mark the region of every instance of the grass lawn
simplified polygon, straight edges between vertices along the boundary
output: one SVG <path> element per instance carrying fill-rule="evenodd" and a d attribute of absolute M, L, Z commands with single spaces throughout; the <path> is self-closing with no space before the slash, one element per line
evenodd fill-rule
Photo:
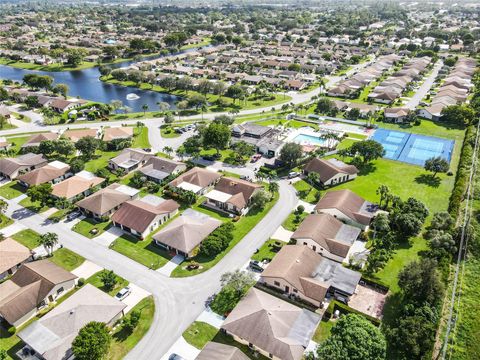
<path fill-rule="evenodd" d="M 25 229 L 18 232 L 11 236 L 13 239 L 30 249 L 33 249 L 39 246 L 39 242 L 40 234 L 30 229 Z"/>
<path fill-rule="evenodd" d="M 49 207 L 48 206 L 44 206 L 42 207 L 38 201 L 33 202 L 30 197 L 27 197 L 25 198 L 19 202 L 19 206 L 20 205 L 29 210 L 39 213 L 43 212 L 49 209 Z"/>
<path fill-rule="evenodd" d="M 0 350 L 6 350 L 7 354 L 6 360 L 14 359 L 18 359 L 15 354 L 17 352 L 23 347 L 23 343 L 18 336 L 14 335 L 10 335 L 7 330 L 4 326 L 0 325 Z"/>
<path fill-rule="evenodd" d="M 309 184 L 305 181 L 301 180 L 296 182 L 293 185 L 294 187 L 297 191 L 300 198 L 305 201 L 312 204 L 316 204 L 318 201 L 316 195 L 316 194 L 320 192 L 319 190 L 315 189 Z"/>
<path fill-rule="evenodd" d="M 54 220 L 58 222 L 59 221 L 65 217 L 72 209 L 71 208 L 67 208 L 65 209 L 61 209 L 52 214 L 47 218 L 50 220 Z"/>
<path fill-rule="evenodd" d="M 5 215 L 0 213 L 0 229 L 2 229 L 12 224 L 13 224 L 14 221 Z"/>
<path fill-rule="evenodd" d="M 76 224 L 72 229 L 74 231 L 90 239 L 95 237 L 101 234 L 111 225 L 111 221 L 102 222 L 98 222 L 91 218 L 86 218 Z M 92 234 L 92 229 L 97 229 L 98 231 L 96 234 Z"/>
<path fill-rule="evenodd" d="M 201 42 L 184 45 L 179 49 L 182 50 L 187 50 L 187 49 L 203 47 L 211 44 L 211 38 L 209 37 L 204 37 Z"/>
<path fill-rule="evenodd" d="M 299 221 L 295 220 L 297 219 L 296 211 L 293 211 L 284 222 L 282 225 L 285 229 L 291 231 L 295 231 L 306 216 L 309 215 L 307 212 L 303 212 L 299 217 Z"/>
<path fill-rule="evenodd" d="M 351 147 L 357 140 L 349 138 L 345 138 L 347 139 L 343 139 L 338 145 L 336 149 L 339 150 L 345 149 Z"/>
<path fill-rule="evenodd" d="M 43 65 L 12 60 L 2 57 L 0 60 L 0 65 L 7 65 L 16 68 L 31 70 L 43 71 L 58 72 L 65 71 L 82 70 L 98 66 L 97 62 L 90 62 L 84 61 L 79 65 L 74 67 L 61 63 L 54 63 L 46 65 Z M 128 59 L 117 59 L 113 62 L 109 62 L 103 63 L 106 65 L 123 61 L 125 61 Z"/>
<path fill-rule="evenodd" d="M 271 239 L 268 240 L 268 241 L 263 244 L 261 248 L 250 258 L 253 260 L 261 261 L 266 260 L 271 261 L 285 243 L 279 240 Z"/>
<path fill-rule="evenodd" d="M 100 278 L 100 274 L 106 270 L 101 270 L 90 277 L 90 278 L 86 279 L 85 283 L 88 283 L 98 288 L 111 296 L 115 296 L 117 292 L 123 288 L 123 287 L 128 286 L 129 282 L 126 280 L 117 275 L 116 274 L 117 282 L 115 285 L 112 290 L 107 290 L 104 286 L 102 281 Z"/>
<path fill-rule="evenodd" d="M 21 147 L 30 137 L 31 136 L 13 136 L 11 137 L 6 137 L 7 141 L 11 144 L 10 150 L 14 152 L 16 154 L 20 151 Z"/>
<path fill-rule="evenodd" d="M 184 331 L 183 336 L 186 341 L 191 345 L 201 350 L 206 344 L 214 338 L 218 331 L 218 329 L 211 325 L 207 323 L 199 321 L 195 321 Z"/>
<path fill-rule="evenodd" d="M 277 201 L 279 197 L 278 193 L 276 193 L 273 199 L 267 204 L 263 210 L 258 212 L 250 211 L 247 215 L 242 217 L 239 221 L 234 223 L 235 228 L 233 232 L 233 239 L 230 243 L 227 249 L 226 249 L 213 258 L 206 258 L 199 255 L 190 260 L 183 263 L 176 267 L 171 274 L 171 277 L 183 277 L 195 275 L 206 271 L 214 266 L 236 245 L 243 239 L 243 237 L 255 227 L 271 209 Z M 222 219 L 221 215 L 210 210 L 198 206 L 194 207 L 196 210 L 201 211 Z M 200 263 L 200 269 L 191 270 L 187 270 L 186 267 L 193 261 Z M 223 217 L 223 221 L 227 221 L 228 218 Z"/>
<path fill-rule="evenodd" d="M 120 328 L 114 332 L 112 336 L 113 340 L 109 351 L 108 358 L 110 360 L 118 360 L 124 358 L 129 351 L 140 341 L 150 328 L 154 317 L 155 305 L 152 295 L 141 300 L 131 311 L 139 311 L 141 315 L 137 326 L 132 333 L 126 333 L 126 331 Z"/>
<path fill-rule="evenodd" d="M 53 256 L 48 259 L 52 262 L 68 271 L 72 271 L 79 266 L 85 261 L 85 258 L 68 249 L 64 247 L 53 252 Z"/>
<path fill-rule="evenodd" d="M 13 199 L 25 193 L 25 188 L 20 185 L 17 181 L 13 181 L 11 182 L 6 184 L 0 187 L 0 196 L 7 199 Z"/>
<path fill-rule="evenodd" d="M 133 141 L 132 147 L 135 148 L 150 148 L 151 146 L 149 142 L 148 135 L 148 129 L 145 125 L 141 127 L 137 128 L 134 129 L 134 133 L 135 135 Z"/>
<path fill-rule="evenodd" d="M 383 123 L 378 122 L 377 124 L 379 127 L 393 130 L 404 131 L 419 134 L 430 136 L 434 136 L 456 140 L 460 142 L 463 140 L 465 129 L 455 124 L 450 124 L 443 122 L 439 122 L 423 119 L 422 119 L 420 125 L 397 124 L 389 123 Z"/>
<path fill-rule="evenodd" d="M 335 322 L 333 321 L 326 321 L 322 320 L 319 324 L 312 338 L 312 340 L 318 343 L 320 343 L 326 340 L 330 334 L 332 328 L 335 324 Z"/>
<path fill-rule="evenodd" d="M 232 336 L 225 334 L 220 331 L 215 335 L 215 336 L 212 341 L 215 342 L 235 347 L 239 349 L 249 358 L 253 360 L 266 360 L 270 359 L 257 352 L 253 350 L 252 350 L 246 345 L 241 344 L 235 341 Z"/>
<path fill-rule="evenodd" d="M 164 138 L 176 138 L 180 136 L 180 134 L 179 134 L 173 130 L 173 128 L 169 126 L 162 126 L 160 129 L 161 137 Z"/>
<path fill-rule="evenodd" d="M 97 150 L 96 154 L 92 160 L 88 161 L 85 165 L 85 170 L 94 173 L 98 170 L 103 168 L 107 168 L 109 160 L 114 157 L 118 155 L 119 152 L 113 151 L 108 152 L 104 151 Z"/>
<path fill-rule="evenodd" d="M 168 252 L 157 246 L 150 239 L 140 240 L 132 236 L 124 234 L 113 242 L 110 248 L 150 268 L 157 269 L 165 265 L 172 257 Z"/>

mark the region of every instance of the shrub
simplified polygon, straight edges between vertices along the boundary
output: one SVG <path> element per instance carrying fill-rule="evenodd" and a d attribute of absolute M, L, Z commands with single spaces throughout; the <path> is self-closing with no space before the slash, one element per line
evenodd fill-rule
<path fill-rule="evenodd" d="M 82 287 L 85 283 L 85 279 L 83 278 L 79 278 L 77 282 L 78 287 Z"/>
<path fill-rule="evenodd" d="M 14 326 L 12 326 L 8 328 L 8 332 L 10 335 L 14 335 L 16 332 L 16 327 Z"/>

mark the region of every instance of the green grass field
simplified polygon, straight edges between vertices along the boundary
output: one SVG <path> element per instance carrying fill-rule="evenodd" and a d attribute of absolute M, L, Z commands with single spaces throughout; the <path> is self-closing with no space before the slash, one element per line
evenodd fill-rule
<path fill-rule="evenodd" d="M 13 224 L 14 221 L 5 215 L 0 213 L 0 229 L 2 229 L 12 224 Z"/>
<path fill-rule="evenodd" d="M 297 221 L 297 217 L 295 211 L 293 211 L 284 222 L 282 225 L 285 229 L 291 231 L 295 231 L 303 220 L 309 215 L 307 212 L 303 212 L 298 219 L 300 221 Z"/>
<path fill-rule="evenodd" d="M 150 148 L 151 146 L 149 142 L 148 135 L 148 128 L 144 126 L 142 126 L 142 127 L 134 129 L 134 133 L 135 135 L 133 141 L 132 147 L 135 148 Z"/>
<path fill-rule="evenodd" d="M 86 279 L 85 283 L 88 283 L 98 288 L 111 296 L 115 296 L 123 287 L 128 286 L 129 282 L 126 280 L 117 275 L 116 274 L 116 279 L 117 281 L 114 287 L 110 290 L 106 289 L 100 277 L 100 274 L 106 270 L 101 270 L 90 277 L 90 278 Z"/>
<path fill-rule="evenodd" d="M 68 271 L 72 271 L 79 266 L 85 261 L 85 258 L 66 248 L 61 248 L 53 252 L 53 256 L 48 259 L 52 262 Z"/>
<path fill-rule="evenodd" d="M 190 325 L 183 333 L 183 337 L 188 343 L 196 348 L 201 350 L 206 344 L 214 338 L 218 331 L 218 329 L 207 323 L 200 321 L 196 321 Z"/>
<path fill-rule="evenodd" d="M 153 321 L 155 309 L 154 301 L 152 295 L 141 300 L 129 313 L 136 311 L 140 312 L 140 319 L 137 326 L 132 333 L 127 333 L 124 329 L 120 328 L 116 329 L 112 335 L 113 340 L 108 355 L 108 360 L 119 360 L 125 357 L 130 350 L 139 342 L 148 331 Z"/>
<path fill-rule="evenodd" d="M 12 181 L 0 187 L 0 196 L 6 199 L 13 199 L 21 195 L 25 192 L 25 188 L 20 185 L 17 181 Z"/>
<path fill-rule="evenodd" d="M 333 321 L 326 321 L 322 320 L 319 324 L 312 338 L 312 340 L 318 343 L 320 343 L 326 340 L 330 334 L 332 328 L 335 324 L 335 322 Z"/>
<path fill-rule="evenodd" d="M 112 243 L 111 248 L 112 249 L 150 268 L 157 269 L 165 265 L 172 257 L 168 252 L 157 246 L 150 239 L 140 240 L 132 236 L 125 234 L 118 238 Z"/>
<path fill-rule="evenodd" d="M 113 151 L 109 152 L 105 151 L 101 151 L 97 150 L 96 154 L 92 160 L 88 161 L 85 165 L 85 170 L 95 173 L 98 170 L 103 168 L 107 168 L 109 160 L 114 157 L 118 155 L 119 152 Z"/>
<path fill-rule="evenodd" d="M 39 213 L 43 212 L 49 209 L 49 207 L 47 206 L 41 206 L 40 202 L 36 201 L 32 201 L 30 197 L 26 197 L 19 202 L 19 206 L 20 205 L 29 210 Z"/>
<path fill-rule="evenodd" d="M 39 242 L 40 234 L 30 229 L 26 229 L 18 232 L 12 235 L 11 237 L 18 242 L 30 249 L 33 249 L 39 246 Z"/>
<path fill-rule="evenodd" d="M 261 246 L 255 254 L 252 255 L 251 259 L 254 260 L 260 261 L 267 260 L 271 261 L 285 243 L 279 240 L 271 239 L 270 239 Z"/>
<path fill-rule="evenodd" d="M 110 221 L 101 222 L 97 222 L 97 221 L 91 218 L 86 218 L 79 222 L 73 226 L 72 230 L 86 237 L 91 239 L 101 234 L 110 227 L 111 223 Z M 97 229 L 97 233 L 92 233 L 92 229 Z"/>

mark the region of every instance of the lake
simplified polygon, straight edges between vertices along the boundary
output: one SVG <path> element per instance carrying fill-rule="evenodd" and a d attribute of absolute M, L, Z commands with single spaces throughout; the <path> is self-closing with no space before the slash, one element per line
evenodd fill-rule
<path fill-rule="evenodd" d="M 22 82 L 24 74 L 33 73 L 52 76 L 54 83 L 63 83 L 69 86 L 69 96 L 75 97 L 103 103 L 109 103 L 113 100 L 121 100 L 123 104 L 130 107 L 133 112 L 143 112 L 142 105 L 147 104 L 150 111 L 159 110 L 157 102 L 166 102 L 170 104 L 172 108 L 175 108 L 175 104 L 180 98 L 174 95 L 143 90 L 131 87 L 127 87 L 105 83 L 99 80 L 100 74 L 97 67 L 82 70 L 61 72 L 51 72 L 20 69 L 3 65 L 0 65 L 0 78 Z M 136 61 L 127 61 L 111 65 L 113 67 L 126 67 Z M 127 100 L 127 95 L 132 93 L 137 95 L 139 98 L 135 100 Z"/>

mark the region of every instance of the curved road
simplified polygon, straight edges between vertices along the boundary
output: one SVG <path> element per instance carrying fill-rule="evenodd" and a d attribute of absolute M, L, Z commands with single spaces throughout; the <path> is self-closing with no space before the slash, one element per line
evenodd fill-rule
<path fill-rule="evenodd" d="M 294 188 L 283 179 L 279 184 L 279 200 L 263 219 L 213 268 L 199 275 L 185 278 L 170 278 L 158 272 L 149 269 L 140 264 L 81 235 L 70 230 L 69 226 L 64 223 L 50 223 L 41 215 L 33 213 L 10 200 L 7 215 L 23 225 L 39 233 L 54 232 L 58 234 L 60 243 L 89 260 L 107 269 L 111 269 L 120 276 L 152 293 L 155 300 L 156 309 L 153 322 L 149 331 L 134 349 L 127 355 L 127 359 L 143 360 L 160 359 L 183 332 L 200 314 L 204 309 L 204 302 L 212 294 L 218 292 L 220 285 L 220 277 L 223 273 L 235 270 L 245 265 L 253 254 L 274 232 L 283 222 L 298 203 Z"/>

